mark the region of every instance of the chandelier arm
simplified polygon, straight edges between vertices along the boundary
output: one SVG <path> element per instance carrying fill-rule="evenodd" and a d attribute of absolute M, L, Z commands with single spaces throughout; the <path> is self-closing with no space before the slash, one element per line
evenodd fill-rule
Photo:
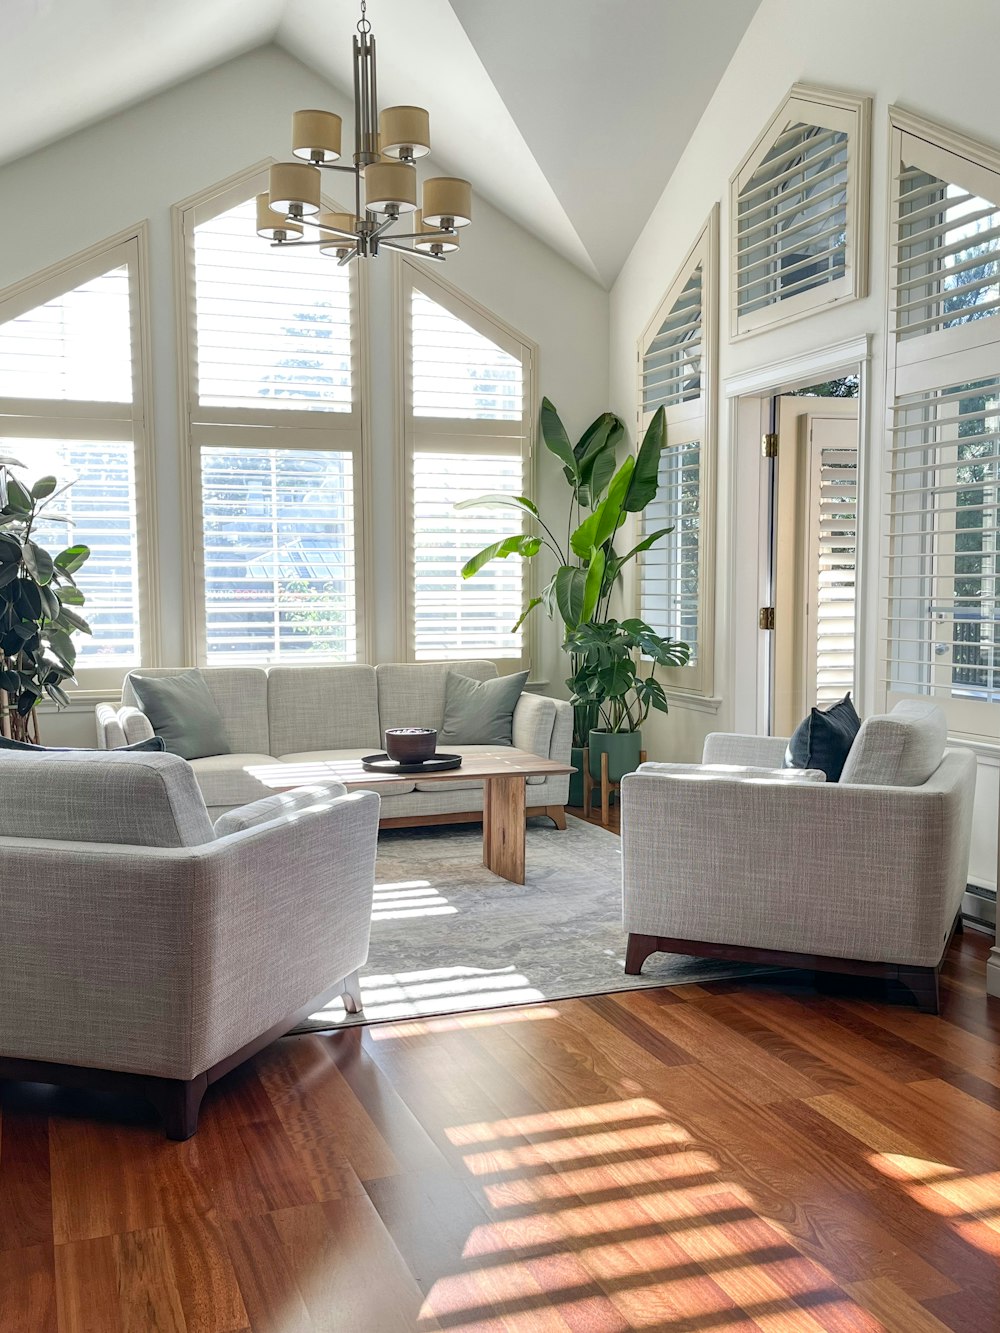
<path fill-rule="evenodd" d="M 384 243 L 388 243 L 389 239 L 396 241 L 422 239 L 449 238 L 456 235 L 455 230 L 434 229 L 436 230 L 427 229 L 419 233 L 392 233 L 390 237 L 386 238 Z"/>
<path fill-rule="evenodd" d="M 359 252 L 356 246 L 355 248 L 337 260 L 339 266 L 344 266 L 351 262 L 359 254 Z"/>
<path fill-rule="evenodd" d="M 334 162 L 322 161 L 311 163 L 323 170 L 332 170 L 358 175 L 358 167 Z"/>
<path fill-rule="evenodd" d="M 406 254 L 413 254 L 419 257 L 442 263 L 446 262 L 446 257 L 443 255 L 436 255 L 428 251 L 418 250 L 413 246 L 409 246 L 396 243 L 395 240 L 385 239 L 380 242 L 382 247 L 391 249 Z"/>

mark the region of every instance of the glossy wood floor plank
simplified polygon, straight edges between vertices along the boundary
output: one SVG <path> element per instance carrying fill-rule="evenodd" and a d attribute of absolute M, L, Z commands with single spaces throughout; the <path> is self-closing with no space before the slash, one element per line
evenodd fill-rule
<path fill-rule="evenodd" d="M 620 1333 L 630 1329 L 698 1333 L 998 1333 L 1000 1299 L 1000 1007 L 983 995 L 987 939 L 970 933 L 955 941 L 944 970 L 942 1018 L 887 1004 L 864 987 L 818 993 L 797 973 L 285 1038 L 209 1091 L 198 1136 L 183 1144 L 167 1143 L 148 1108 L 130 1100 L 19 1087 L 0 1088 L 0 1333 L 466 1333 Z"/>

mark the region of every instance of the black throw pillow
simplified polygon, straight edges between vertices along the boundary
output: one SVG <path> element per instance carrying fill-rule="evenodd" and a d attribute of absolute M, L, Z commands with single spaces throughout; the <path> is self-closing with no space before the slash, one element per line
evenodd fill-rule
<path fill-rule="evenodd" d="M 9 750 L 25 752 L 71 752 L 96 754 L 109 753 L 119 753 L 131 751 L 148 752 L 164 752 L 166 747 L 163 737 L 156 736 L 108 751 L 90 750 L 85 747 L 53 747 L 21 742 L 0 736 L 0 750 Z"/>
<path fill-rule="evenodd" d="M 796 729 L 787 746 L 783 767 L 801 769 L 821 769 L 829 783 L 839 781 L 850 749 L 862 723 L 848 693 L 845 697 L 825 710 L 815 707 Z"/>

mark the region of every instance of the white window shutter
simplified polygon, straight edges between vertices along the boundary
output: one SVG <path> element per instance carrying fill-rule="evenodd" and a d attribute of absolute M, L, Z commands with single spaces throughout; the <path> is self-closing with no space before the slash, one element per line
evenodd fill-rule
<path fill-rule="evenodd" d="M 406 617 L 409 656 L 416 661 L 478 657 L 495 660 L 503 671 L 527 663 L 526 629 L 512 633 L 529 593 L 525 566 L 518 556 L 492 561 L 471 579 L 463 579 L 462 567 L 478 550 L 523 529 L 518 509 L 509 507 L 456 509 L 456 503 L 487 494 L 524 495 L 528 488 L 531 349 L 519 336 L 451 288 L 426 276 L 422 267 L 401 260 L 404 317 L 405 433 L 409 538 L 406 577 Z"/>
<path fill-rule="evenodd" d="M 731 179 L 731 334 L 737 338 L 800 317 L 832 302 L 865 295 L 867 280 L 867 212 L 870 100 L 796 85 Z"/>

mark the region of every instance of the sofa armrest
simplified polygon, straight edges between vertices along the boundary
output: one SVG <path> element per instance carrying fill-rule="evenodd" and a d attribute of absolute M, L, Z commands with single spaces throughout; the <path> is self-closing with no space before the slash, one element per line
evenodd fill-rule
<path fill-rule="evenodd" d="M 751 735 L 732 733 L 710 733 L 705 739 L 703 751 L 703 762 L 707 764 L 730 764 L 759 766 L 771 768 L 782 767 L 789 738 Z"/>
<path fill-rule="evenodd" d="M 544 757 L 549 755 L 556 713 L 555 700 L 546 696 L 522 692 L 513 711 L 512 739 L 513 747 Z"/>
<path fill-rule="evenodd" d="M 129 705 L 118 707 L 109 703 L 99 703 L 95 709 L 98 749 L 117 749 L 126 745 L 150 739 L 155 735 L 148 717 L 138 709 Z"/>
<path fill-rule="evenodd" d="M 631 774 L 622 781 L 624 924 L 627 932 L 752 947 L 926 966 L 936 965 L 965 887 L 976 763 L 970 755 L 947 755 L 935 776 L 921 787 L 904 788 L 720 778 L 709 781 L 688 775 Z"/>
<path fill-rule="evenodd" d="M 336 798 L 348 794 L 346 789 L 341 783 L 331 782 L 327 784 L 297 788 L 272 795 L 225 812 L 213 823 L 217 839 L 244 831 L 286 816 L 290 816 Z"/>

